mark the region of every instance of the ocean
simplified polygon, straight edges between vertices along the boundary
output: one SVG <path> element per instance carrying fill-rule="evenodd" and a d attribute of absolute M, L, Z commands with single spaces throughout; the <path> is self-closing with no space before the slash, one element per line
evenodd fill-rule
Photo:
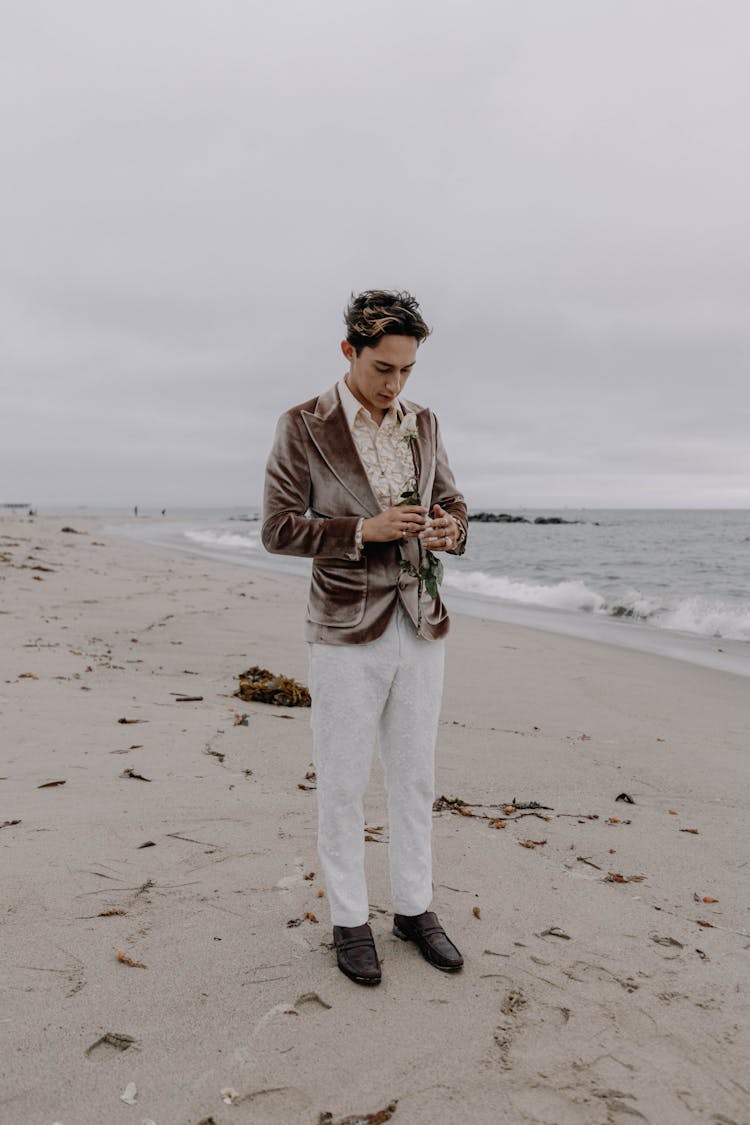
<path fill-rule="evenodd" d="M 446 555 L 443 594 L 450 607 L 462 612 L 663 654 L 750 676 L 750 510 L 555 510 L 511 512 L 529 522 L 471 523 L 467 552 L 460 560 Z M 165 519 L 156 511 L 125 523 L 113 522 L 106 530 L 219 560 L 299 574 L 307 574 L 310 560 L 268 555 L 261 545 L 258 510 L 250 509 L 171 510 Z M 569 522 L 558 524 L 536 524 L 535 518 L 558 518 Z"/>

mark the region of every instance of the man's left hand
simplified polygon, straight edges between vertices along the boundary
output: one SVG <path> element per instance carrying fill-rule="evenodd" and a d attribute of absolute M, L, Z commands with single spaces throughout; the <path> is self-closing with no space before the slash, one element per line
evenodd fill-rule
<path fill-rule="evenodd" d="M 451 551 L 459 541 L 460 535 L 460 526 L 454 518 L 437 504 L 433 508 L 434 514 L 431 526 L 419 534 L 419 538 L 423 546 L 430 551 Z"/>

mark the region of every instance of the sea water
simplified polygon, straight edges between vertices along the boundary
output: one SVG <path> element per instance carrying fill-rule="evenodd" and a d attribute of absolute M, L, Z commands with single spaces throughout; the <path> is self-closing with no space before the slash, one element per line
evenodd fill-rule
<path fill-rule="evenodd" d="M 461 558 L 445 555 L 444 599 L 457 611 L 600 640 L 664 654 L 750 675 L 750 510 L 555 510 L 511 512 L 529 522 L 470 523 L 467 551 Z M 310 560 L 270 555 L 262 547 L 257 509 L 175 511 L 164 520 L 157 514 L 107 528 L 155 543 L 245 565 L 306 575 Z M 562 524 L 536 524 L 535 518 L 565 519 Z"/>

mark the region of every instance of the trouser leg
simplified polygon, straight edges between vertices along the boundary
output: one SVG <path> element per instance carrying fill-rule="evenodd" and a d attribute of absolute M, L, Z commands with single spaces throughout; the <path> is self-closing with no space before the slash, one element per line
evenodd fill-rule
<path fill-rule="evenodd" d="M 434 760 L 443 683 L 444 659 L 444 644 L 442 640 L 428 641 L 418 637 L 408 616 L 399 609 L 396 618 L 399 648 L 398 665 L 379 725 L 380 754 L 387 784 L 390 835 L 389 854 L 392 899 L 395 912 L 409 916 L 417 915 L 428 909 L 432 896 L 432 855 L 431 850 L 432 808 L 434 800 Z"/>
<path fill-rule="evenodd" d="M 361 645 L 336 645 L 310 644 L 309 649 L 314 759 L 317 777 L 318 829 L 318 850 L 325 880 L 332 924 L 342 926 L 356 926 L 368 921 L 369 909 L 364 868 L 364 826 L 363 797 L 369 778 L 379 721 L 392 682 L 397 649 L 396 614 L 383 635 L 372 642 Z"/>

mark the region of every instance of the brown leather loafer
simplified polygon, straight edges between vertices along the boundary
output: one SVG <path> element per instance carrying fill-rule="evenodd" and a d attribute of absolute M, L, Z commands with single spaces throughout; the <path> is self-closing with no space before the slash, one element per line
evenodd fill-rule
<path fill-rule="evenodd" d="M 333 926 L 333 934 L 338 966 L 343 973 L 357 983 L 364 985 L 378 985 L 381 980 L 381 969 L 376 950 L 372 933 L 368 923 L 353 927 Z"/>
<path fill-rule="evenodd" d="M 416 916 L 409 917 L 395 914 L 393 933 L 402 940 L 415 942 L 426 960 L 435 967 L 445 972 L 453 972 L 461 969 L 464 963 L 462 955 L 446 935 L 434 912 L 429 911 Z"/>

